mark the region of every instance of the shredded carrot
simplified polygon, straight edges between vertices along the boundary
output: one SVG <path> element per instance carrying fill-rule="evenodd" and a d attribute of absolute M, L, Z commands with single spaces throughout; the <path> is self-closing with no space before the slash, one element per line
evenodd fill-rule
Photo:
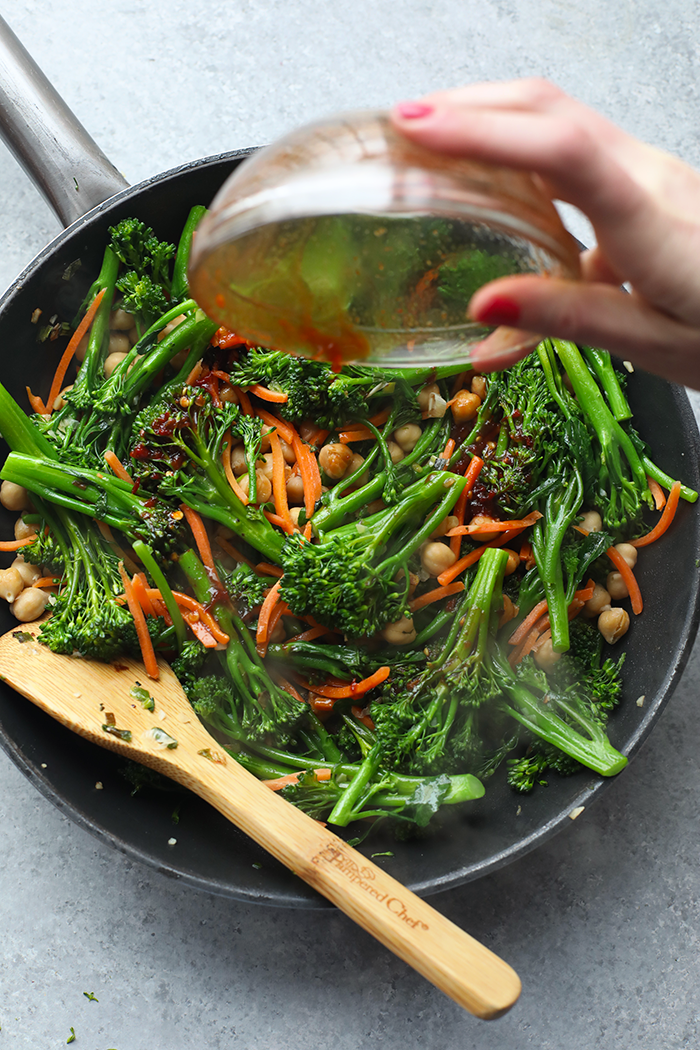
<path fill-rule="evenodd" d="M 481 523 L 477 525 L 464 525 L 458 526 L 450 530 L 446 535 L 450 536 L 459 535 L 469 535 L 478 536 L 483 533 L 500 532 L 510 531 L 516 529 L 521 530 L 529 527 L 542 517 L 541 511 L 533 511 L 524 518 L 507 521 L 496 521 L 485 524 Z"/>
<path fill-rule="evenodd" d="M 305 702 L 301 695 L 289 681 L 279 674 L 274 674 L 275 679 L 282 688 L 301 703 Z"/>
<path fill-rule="evenodd" d="M 209 569 L 216 573 L 212 552 L 208 535 L 204 523 L 200 514 L 188 506 L 184 503 L 181 503 L 180 508 L 184 514 L 193 535 L 202 563 Z"/>
<path fill-rule="evenodd" d="M 675 481 L 671 487 L 667 501 L 660 518 L 656 525 L 651 531 L 641 538 L 631 541 L 632 545 L 636 547 L 642 547 L 651 544 L 661 537 L 668 529 L 674 519 L 679 502 L 681 487 L 680 481 Z"/>
<path fill-rule="evenodd" d="M 132 584 L 135 597 L 146 615 L 157 616 L 156 612 L 150 599 L 147 592 L 147 584 L 143 574 L 137 573 L 133 575 Z"/>
<path fill-rule="evenodd" d="M 278 791 L 287 786 L 297 784 L 300 777 L 307 771 L 300 771 L 277 778 L 268 780 L 263 780 L 262 783 L 273 791 Z M 331 768 L 322 768 L 313 771 L 314 777 L 317 781 L 322 782 L 330 779 L 332 772 Z"/>
<path fill-rule="evenodd" d="M 263 512 L 268 521 L 277 527 L 290 534 L 295 531 L 295 527 L 291 519 L 288 521 L 276 513 L 265 510 Z"/>
<path fill-rule="evenodd" d="M 293 440 L 294 428 L 288 423 L 284 422 L 271 413 L 261 408 L 256 408 L 256 415 L 269 427 L 277 430 L 281 438 L 291 445 Z"/>
<path fill-rule="evenodd" d="M 662 510 L 666 503 L 666 497 L 661 487 L 654 479 L 647 477 L 648 487 L 654 499 L 656 510 Z"/>
<path fill-rule="evenodd" d="M 201 360 L 195 363 L 185 382 L 185 386 L 191 386 L 199 379 L 204 369 L 204 367 Z"/>
<path fill-rule="evenodd" d="M 26 391 L 28 399 L 32 408 L 35 413 L 43 415 L 47 414 L 47 409 L 42 400 L 39 396 L 33 394 L 30 387 L 26 386 Z"/>
<path fill-rule="evenodd" d="M 307 443 L 311 446 L 317 447 L 323 444 L 330 433 L 328 429 L 319 428 L 307 436 Z"/>
<path fill-rule="evenodd" d="M 528 634 L 520 648 L 517 655 L 516 663 L 520 663 L 538 644 L 543 635 L 543 628 L 536 625 Z M 548 626 L 544 631 L 551 637 L 551 631 Z"/>
<path fill-rule="evenodd" d="M 460 581 L 448 585 L 435 588 L 412 600 L 409 604 L 410 610 L 414 612 L 434 602 L 464 590 L 464 584 Z"/>
<path fill-rule="evenodd" d="M 314 512 L 315 506 L 322 493 L 322 485 L 320 473 L 316 457 L 310 448 L 304 444 L 295 428 L 289 428 L 293 431 L 291 443 L 295 453 L 303 482 L 305 511 L 307 519 L 310 519 Z"/>
<path fill-rule="evenodd" d="M 451 398 L 454 398 L 457 393 L 463 388 L 464 381 L 469 373 L 466 371 L 458 374 L 453 380 L 450 392 Z"/>
<path fill-rule="evenodd" d="M 183 617 L 197 639 L 207 648 L 214 649 L 217 645 L 217 641 L 200 619 L 196 618 L 196 614 L 191 614 L 185 613 Z"/>
<path fill-rule="evenodd" d="M 260 384 L 255 384 L 248 388 L 248 392 L 266 401 L 278 403 L 286 403 L 289 395 L 283 392 L 273 391 Z"/>
<path fill-rule="evenodd" d="M 234 387 L 238 394 L 240 402 L 241 409 L 244 415 L 249 416 L 253 416 L 254 414 L 248 394 L 239 387 Z"/>
<path fill-rule="evenodd" d="M 283 570 L 279 567 L 270 563 L 260 562 L 253 566 L 253 567 L 258 574 L 265 575 L 272 575 L 281 578 L 283 574 Z"/>
<path fill-rule="evenodd" d="M 48 589 L 52 587 L 57 587 L 60 583 L 60 577 L 47 576 L 45 577 L 40 577 L 31 585 L 37 588 Z"/>
<path fill-rule="evenodd" d="M 246 564 L 251 567 L 253 567 L 253 563 L 248 559 L 234 546 L 225 538 L 219 535 L 215 535 L 215 540 L 222 550 L 235 560 Z"/>
<path fill-rule="evenodd" d="M 106 292 L 104 287 L 96 295 L 76 329 L 71 338 L 60 360 L 52 382 L 47 401 L 45 410 L 49 415 L 53 410 L 53 405 L 61 390 L 68 367 L 76 352 L 78 345 L 90 326 Z"/>
<path fill-rule="evenodd" d="M 442 453 L 440 458 L 444 460 L 448 460 L 451 456 L 455 449 L 456 445 L 454 439 L 450 438 L 447 442 L 445 447 Z"/>
<path fill-rule="evenodd" d="M 614 546 L 607 549 L 606 553 L 620 574 L 628 590 L 632 609 L 635 615 L 639 615 L 643 610 L 643 601 L 640 589 L 635 576 L 632 570 L 618 550 Z M 669 496 L 669 504 L 671 500 L 671 496 Z"/>
<path fill-rule="evenodd" d="M 509 638 L 509 645 L 518 645 L 526 636 L 531 629 L 547 610 L 548 606 L 546 599 L 542 599 L 530 612 Z"/>
<path fill-rule="evenodd" d="M 389 677 L 391 669 L 388 665 L 380 668 L 373 674 L 360 682 L 354 681 L 343 686 L 321 685 L 312 685 L 303 680 L 300 680 L 303 687 L 321 697 L 333 700 L 358 696 L 362 695 L 383 682 Z"/>
<path fill-rule="evenodd" d="M 187 594 L 172 590 L 173 597 L 178 606 L 182 606 L 187 612 L 196 613 L 211 635 L 219 642 L 226 645 L 230 639 L 228 635 L 222 630 L 213 616 L 203 605 Z M 150 587 L 147 591 L 149 599 L 163 600 L 160 590 Z"/>
<path fill-rule="evenodd" d="M 363 724 L 368 728 L 373 731 L 375 730 L 376 726 L 369 714 L 362 708 L 358 705 L 351 705 L 351 712 L 355 719 Z"/>
<path fill-rule="evenodd" d="M 472 493 L 476 481 L 480 472 L 484 465 L 484 460 L 477 456 L 473 456 L 465 472 L 466 484 L 455 505 L 454 511 L 454 515 L 457 519 L 457 525 L 460 526 L 464 524 L 467 503 Z M 458 558 L 461 547 L 461 536 L 458 534 L 450 537 L 450 549 Z"/>
<path fill-rule="evenodd" d="M 0 542 L 0 552 L 10 552 L 18 550 L 33 543 L 36 538 L 36 534 L 25 538 L 12 541 L 4 541 Z"/>
<path fill-rule="evenodd" d="M 494 547 L 502 547 L 523 532 L 522 527 L 502 533 L 500 537 L 485 544 L 475 549 L 457 561 L 448 569 L 438 575 L 437 582 L 442 586 L 450 583 L 467 568 L 476 563 L 487 549 Z"/>
<path fill-rule="evenodd" d="M 551 639 L 551 629 L 547 629 L 537 638 L 531 650 L 535 654 L 543 644 L 547 640 Z"/>
<path fill-rule="evenodd" d="M 158 680 L 159 676 L 159 670 L 151 638 L 147 626 L 144 612 L 135 595 L 131 581 L 124 567 L 124 563 L 120 561 L 118 566 L 123 585 L 128 608 L 133 618 L 139 644 L 146 672 L 151 679 Z"/>
<path fill-rule="evenodd" d="M 291 641 L 296 642 L 311 641 L 326 634 L 331 633 L 331 629 L 321 625 L 319 625 L 292 637 Z"/>
<path fill-rule="evenodd" d="M 231 457 L 232 439 L 231 432 L 229 429 L 224 436 L 223 443 L 222 461 L 226 477 L 230 487 L 245 507 L 249 504 L 249 498 L 243 490 L 234 475 L 231 463 Z"/>
<path fill-rule="evenodd" d="M 532 557 L 532 545 L 528 539 L 524 539 L 521 544 L 519 554 L 521 561 L 526 561 Z"/>
<path fill-rule="evenodd" d="M 374 433 L 365 427 L 359 427 L 348 430 L 338 432 L 339 442 L 346 445 L 351 443 L 360 441 L 371 440 L 375 438 Z"/>
<path fill-rule="evenodd" d="M 265 598 L 260 610 L 256 635 L 256 645 L 259 651 L 266 650 L 269 639 L 270 629 L 270 620 L 273 609 L 279 599 L 279 590 L 281 581 L 279 579 L 270 589 Z"/>
<path fill-rule="evenodd" d="M 271 450 L 273 463 L 272 478 L 273 495 L 276 512 L 287 524 L 285 531 L 292 533 L 296 528 L 290 514 L 286 489 L 285 470 L 285 462 L 278 433 L 274 430 L 270 436 Z"/>
<path fill-rule="evenodd" d="M 133 478 L 123 466 L 116 454 L 111 450 L 106 450 L 103 455 L 106 462 L 116 477 L 133 485 Z"/>

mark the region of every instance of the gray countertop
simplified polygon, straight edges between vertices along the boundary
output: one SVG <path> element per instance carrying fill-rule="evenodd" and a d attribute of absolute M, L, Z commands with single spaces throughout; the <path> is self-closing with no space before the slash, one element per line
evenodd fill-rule
<path fill-rule="evenodd" d="M 700 765 L 696 743 L 700 649 L 696 646 L 679 688 L 642 752 L 602 799 L 545 846 L 496 874 L 432 899 L 439 909 L 505 958 L 523 976 L 523 997 L 508 1016 L 489 1024 L 472 1019 L 337 912 L 282 911 L 208 896 L 132 862 L 73 825 L 37 793 L 0 752 L 0 1050 L 51 1050 L 65 1045 L 73 1026 L 76 1050 L 179 1050 L 186 1047 L 257 1050 L 438 1048 L 442 1050 L 579 1050 L 623 1048 L 670 1050 L 700 1045 L 698 808 Z M 386 105 L 436 88 L 478 79 L 546 75 L 633 132 L 700 165 L 698 110 L 700 43 L 696 4 L 688 0 L 588 0 L 392 0 L 285 0 L 127 0 L 119 5 L 102 0 L 5 0 L 0 10 L 103 149 L 132 182 L 199 156 L 266 142 L 296 124 L 336 109 Z M 57 222 L 10 155 L 0 146 L 0 288 L 10 284 L 22 267 L 59 231 Z M 572 229 L 585 239 L 585 226 L 573 216 Z"/>

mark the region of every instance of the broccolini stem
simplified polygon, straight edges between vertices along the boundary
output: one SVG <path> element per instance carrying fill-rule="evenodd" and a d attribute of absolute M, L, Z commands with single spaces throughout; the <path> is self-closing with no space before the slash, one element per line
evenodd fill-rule
<path fill-rule="evenodd" d="M 173 274 L 171 286 L 171 296 L 173 301 L 177 302 L 187 297 L 189 293 L 189 287 L 187 273 L 193 234 L 197 226 L 207 211 L 206 207 L 199 205 L 192 207 L 182 231 L 178 245 L 173 268 Z"/>
<path fill-rule="evenodd" d="M 660 485 L 669 490 L 674 483 L 673 479 L 662 471 L 646 454 L 642 454 L 640 458 L 646 474 Z M 695 503 L 698 499 L 698 492 L 681 483 L 680 497 L 688 502 Z"/>
<path fill-rule="evenodd" d="M 609 352 L 605 350 L 586 347 L 582 347 L 581 350 L 584 357 L 596 376 L 605 393 L 611 411 L 615 419 L 619 422 L 632 418 L 633 414 L 626 397 L 623 392 L 616 372 L 613 366 Z"/>
<path fill-rule="evenodd" d="M 361 764 L 357 773 L 349 785 L 344 791 L 328 817 L 328 823 L 346 827 L 354 817 L 354 812 L 367 788 L 377 772 L 381 763 L 382 753 L 381 744 L 375 744 Z"/>
<path fill-rule="evenodd" d="M 119 267 L 119 259 L 110 247 L 106 247 L 100 272 L 90 289 L 84 305 L 88 305 L 99 291 L 106 290 L 91 326 L 85 357 L 76 377 L 73 389 L 78 390 L 84 388 L 91 392 L 99 385 L 103 378 L 101 369 L 105 350 L 109 339 L 109 323 Z"/>
<path fill-rule="evenodd" d="M 4 386 L 0 383 L 0 432 L 12 451 L 21 453 L 27 456 L 39 455 L 48 459 L 57 459 L 56 451 L 51 444 L 17 403 Z"/>
<path fill-rule="evenodd" d="M 156 586 L 159 590 L 172 621 L 176 636 L 178 652 L 182 650 L 186 637 L 186 630 L 184 620 L 180 609 L 176 602 L 169 584 L 153 555 L 151 550 L 142 540 L 135 540 L 132 545 L 134 551 L 141 560 L 148 571 Z"/>
<path fill-rule="evenodd" d="M 572 477 L 548 495 L 546 500 L 544 518 L 535 523 L 532 533 L 532 545 L 538 572 L 544 588 L 551 628 L 553 649 L 557 652 L 565 652 L 569 647 L 569 623 L 560 552 L 566 532 L 573 523 L 580 510 L 583 499 L 583 484 L 580 472 L 576 467 L 571 467 Z"/>

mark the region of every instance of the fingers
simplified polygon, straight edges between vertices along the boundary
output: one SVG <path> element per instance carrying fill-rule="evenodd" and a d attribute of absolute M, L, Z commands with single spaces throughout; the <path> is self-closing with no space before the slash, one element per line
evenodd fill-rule
<path fill-rule="evenodd" d="M 593 248 L 581 253 L 580 259 L 581 263 L 581 271 L 583 279 L 592 283 L 605 283 L 619 286 L 624 283 L 625 279 L 613 266 L 599 246 Z"/>
<path fill-rule="evenodd" d="M 606 348 L 641 367 L 673 381 L 700 386 L 700 330 L 677 321 L 655 310 L 642 300 L 609 284 L 592 284 L 527 276 L 506 277 L 486 285 L 477 292 L 469 304 L 469 313 L 475 320 L 492 325 L 504 324 L 578 342 Z M 480 367 L 504 368 L 509 363 L 494 356 L 486 341 L 474 349 L 471 359 Z"/>

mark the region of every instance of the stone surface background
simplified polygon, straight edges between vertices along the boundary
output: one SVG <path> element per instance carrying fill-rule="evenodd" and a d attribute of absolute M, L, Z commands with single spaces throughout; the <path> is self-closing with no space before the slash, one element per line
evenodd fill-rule
<path fill-rule="evenodd" d="M 505 957 L 523 977 L 523 999 L 507 1017 L 487 1025 L 465 1014 L 338 913 L 269 909 L 206 896 L 125 859 L 70 823 L 35 791 L 4 755 L 0 754 L 0 1050 L 53 1050 L 65 1045 L 73 1025 L 79 1050 L 176 1050 L 194 1046 L 215 1050 L 363 1050 L 380 1045 L 384 1050 L 563 1050 L 668 1050 L 697 1047 L 700 1039 L 698 805 L 700 786 L 697 717 L 700 653 L 697 646 L 679 689 L 641 754 L 604 798 L 546 846 L 495 875 L 433 899 L 437 907 Z M 699 165 L 698 111 L 700 44 L 698 5 L 690 0 L 617 0 L 469 0 L 356 0 L 352 5 L 332 0 L 127 0 L 3 0 L 0 10 L 101 146 L 132 182 L 198 156 L 266 142 L 294 125 L 335 109 L 383 105 L 436 88 L 478 79 L 544 74 L 633 132 Z M 5 287 L 60 227 L 6 149 L 0 145 L 0 287 Z M 573 217 L 573 231 L 584 237 L 585 226 Z"/>

